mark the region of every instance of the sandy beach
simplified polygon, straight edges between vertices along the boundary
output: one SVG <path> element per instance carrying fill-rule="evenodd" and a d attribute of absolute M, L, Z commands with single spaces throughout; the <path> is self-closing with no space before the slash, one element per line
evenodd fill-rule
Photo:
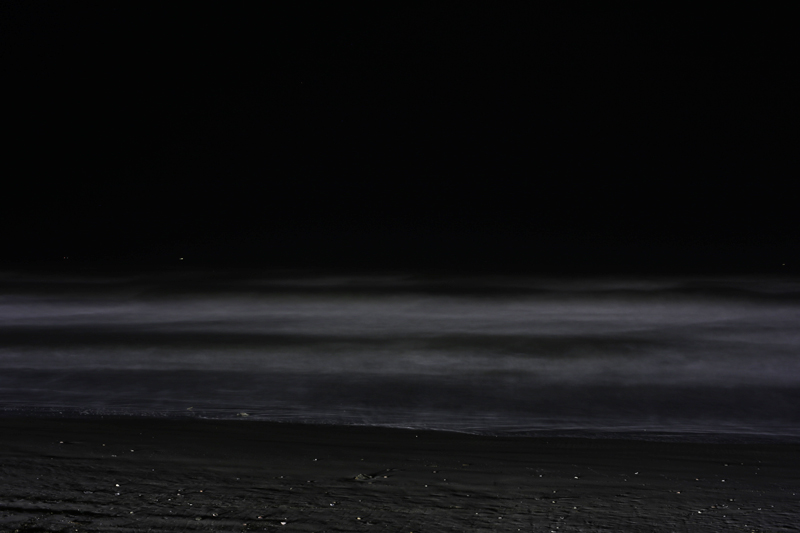
<path fill-rule="evenodd" d="M 351 531 L 435 532 L 440 531 L 795 531 L 800 518 L 800 446 L 793 444 L 677 443 L 606 439 L 556 438 L 505 438 L 401 429 L 187 419 L 179 420 L 135 418 L 54 419 L 53 418 L 0 418 L 0 530 L 5 531 Z"/>
<path fill-rule="evenodd" d="M 786 66 L 796 63 L 794 16 L 777 8 L 656 10 L 600 4 L 514 3 L 262 2 L 0 2 L 6 130 L 2 167 L 7 199 L 0 214 L 0 532 L 315 532 L 436 533 L 459 532 L 669 532 L 800 533 L 800 229 L 796 204 L 798 92 Z"/>

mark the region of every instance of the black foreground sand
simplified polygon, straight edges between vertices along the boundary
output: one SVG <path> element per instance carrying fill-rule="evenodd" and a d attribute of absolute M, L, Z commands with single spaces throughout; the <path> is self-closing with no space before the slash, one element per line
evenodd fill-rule
<path fill-rule="evenodd" d="M 451 433 L 359 427 L 320 426 L 242 421 L 176 420 L 123 418 L 85 419 L 0 418 L 0 531 L 309 531 L 437 532 L 444 531 L 797 531 L 800 526 L 800 444 L 698 444 L 611 440 L 482 437 Z"/>

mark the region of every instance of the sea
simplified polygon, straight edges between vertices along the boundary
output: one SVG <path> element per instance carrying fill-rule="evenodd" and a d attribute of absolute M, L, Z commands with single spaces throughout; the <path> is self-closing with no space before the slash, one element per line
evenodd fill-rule
<path fill-rule="evenodd" d="M 431 274 L 326 274 L 304 271 L 208 270 L 161 272 L 0 272 L 0 416 L 134 417 L 201 418 L 401 427 L 506 436 L 579 436 L 667 440 L 800 441 L 800 280 L 777 277 L 556 277 Z"/>

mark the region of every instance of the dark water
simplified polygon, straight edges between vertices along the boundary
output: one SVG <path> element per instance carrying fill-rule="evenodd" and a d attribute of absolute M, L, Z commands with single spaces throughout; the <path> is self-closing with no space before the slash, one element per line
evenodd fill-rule
<path fill-rule="evenodd" d="M 129 414 L 156 416 L 195 416 L 403 426 L 501 434 L 574 434 L 712 438 L 726 436 L 800 440 L 800 283 L 789 279 L 743 278 L 588 279 L 568 281 L 551 279 L 384 276 L 325 277 L 221 272 L 102 276 L 5 273 L 0 276 L 0 408 L 7 414 L 38 412 L 76 415 Z"/>

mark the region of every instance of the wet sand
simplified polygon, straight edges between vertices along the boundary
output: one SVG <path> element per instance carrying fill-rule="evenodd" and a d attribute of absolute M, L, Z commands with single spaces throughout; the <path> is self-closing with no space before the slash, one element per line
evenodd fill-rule
<path fill-rule="evenodd" d="M 247 421 L 174 420 L 129 418 L 81 419 L 0 418 L 0 531 L 322 531 L 427 532 L 456 531 L 796 531 L 800 520 L 800 444 L 679 443 L 570 438 L 498 438 L 451 433 L 364 427 L 321 426 Z"/>

